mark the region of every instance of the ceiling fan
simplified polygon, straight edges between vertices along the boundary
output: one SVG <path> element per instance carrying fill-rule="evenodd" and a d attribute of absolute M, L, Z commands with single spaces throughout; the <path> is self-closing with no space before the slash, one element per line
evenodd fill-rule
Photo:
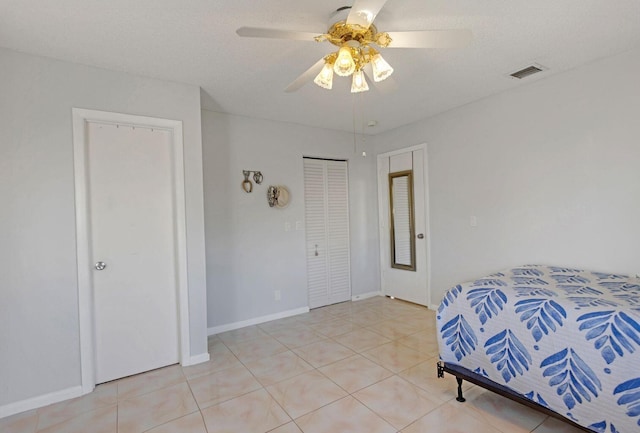
<path fill-rule="evenodd" d="M 387 0 L 355 0 L 353 6 L 340 7 L 336 12 L 349 11 L 347 19 L 334 22 L 325 34 L 250 27 L 240 27 L 236 32 L 240 37 L 272 38 L 322 42 L 329 42 L 338 47 L 337 51 L 328 54 L 303 73 L 286 88 L 285 92 L 293 92 L 304 86 L 315 74 L 314 82 L 322 88 L 332 89 L 334 73 L 340 76 L 352 76 L 351 92 L 355 93 L 369 90 L 364 72 L 376 82 L 386 79 L 393 73 L 393 69 L 380 55 L 379 48 L 452 48 L 464 46 L 470 42 L 472 37 L 470 30 L 433 30 L 390 32 L 379 32 L 373 22 Z"/>

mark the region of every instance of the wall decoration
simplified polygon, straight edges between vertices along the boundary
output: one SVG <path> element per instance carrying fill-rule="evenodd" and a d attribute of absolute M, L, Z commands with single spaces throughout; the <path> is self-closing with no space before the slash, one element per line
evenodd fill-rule
<path fill-rule="evenodd" d="M 270 207 L 284 208 L 288 206 L 290 198 L 290 194 L 288 190 L 285 186 L 281 185 L 272 185 L 268 187 L 267 194 L 268 203 Z"/>
<path fill-rule="evenodd" d="M 250 170 L 243 170 L 244 179 L 241 185 L 243 190 L 247 193 L 251 193 L 253 188 L 253 184 L 249 178 L 252 172 L 253 174 L 253 179 L 256 184 L 259 185 L 263 182 L 263 176 L 260 171 Z"/>

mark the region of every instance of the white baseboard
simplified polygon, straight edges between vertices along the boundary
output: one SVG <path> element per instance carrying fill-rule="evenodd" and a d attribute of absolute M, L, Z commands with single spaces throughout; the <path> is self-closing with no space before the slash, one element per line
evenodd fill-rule
<path fill-rule="evenodd" d="M 437 311 L 439 307 L 438 305 L 434 304 L 433 304 L 428 307 L 428 308 L 432 310 Z"/>
<path fill-rule="evenodd" d="M 353 296 L 352 301 L 364 300 L 365 299 L 377 296 L 382 296 L 382 292 L 381 291 L 378 291 L 374 292 L 369 292 Z"/>
<path fill-rule="evenodd" d="M 290 310 L 246 320 L 223 325 L 208 328 L 208 335 L 213 335 L 232 330 L 263 323 L 270 321 L 284 318 L 309 312 L 309 308 L 306 307 Z"/>
<path fill-rule="evenodd" d="M 210 356 L 209 353 L 202 353 L 202 354 L 191 356 L 185 360 L 182 361 L 181 365 L 187 367 L 185 366 L 190 366 L 206 362 L 210 360 Z"/>
<path fill-rule="evenodd" d="M 0 407 L 0 418 L 2 418 L 29 410 L 46 406 L 55 403 L 83 395 L 82 388 L 81 386 L 76 386 L 62 390 L 50 393 L 5 405 Z"/>

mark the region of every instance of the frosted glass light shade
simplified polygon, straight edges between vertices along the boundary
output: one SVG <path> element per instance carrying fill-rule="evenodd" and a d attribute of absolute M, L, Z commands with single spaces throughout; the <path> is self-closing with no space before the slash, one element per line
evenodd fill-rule
<path fill-rule="evenodd" d="M 334 71 L 333 69 L 333 65 L 330 64 L 326 62 L 319 74 L 315 77 L 314 82 L 319 86 L 325 89 L 331 90 L 333 82 L 333 75 Z"/>
<path fill-rule="evenodd" d="M 362 70 L 357 70 L 353 75 L 352 85 L 351 89 L 351 93 L 357 93 L 367 91 L 369 90 L 369 88 Z"/>
<path fill-rule="evenodd" d="M 387 78 L 393 73 L 393 69 L 382 57 L 378 52 L 372 57 L 371 62 L 373 70 L 373 77 L 375 82 L 380 82 Z"/>
<path fill-rule="evenodd" d="M 354 61 L 349 47 L 343 46 L 338 52 L 337 58 L 334 64 L 334 72 L 340 76 L 349 76 L 355 71 L 356 65 Z"/>

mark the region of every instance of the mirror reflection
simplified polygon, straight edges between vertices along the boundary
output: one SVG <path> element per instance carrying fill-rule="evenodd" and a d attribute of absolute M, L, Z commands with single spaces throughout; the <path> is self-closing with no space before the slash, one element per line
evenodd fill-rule
<path fill-rule="evenodd" d="M 412 170 L 389 173 L 390 212 L 391 266 L 394 268 L 415 271 L 416 267 L 415 262 L 415 244 L 414 221 L 413 187 Z"/>

